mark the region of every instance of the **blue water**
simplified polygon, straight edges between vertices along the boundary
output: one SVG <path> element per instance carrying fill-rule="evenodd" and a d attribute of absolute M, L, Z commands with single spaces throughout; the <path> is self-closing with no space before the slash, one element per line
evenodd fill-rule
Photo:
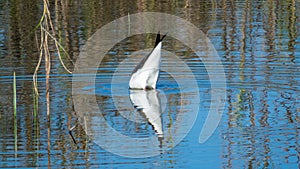
<path fill-rule="evenodd" d="M 49 3 L 57 38 L 75 63 L 78 58 L 82 48 L 93 34 L 104 25 L 120 17 L 139 12 L 162 12 L 180 17 L 192 23 L 208 37 L 218 54 L 222 65 L 215 66 L 215 70 L 224 70 L 226 83 L 226 95 L 224 101 L 225 105 L 219 125 L 205 143 L 199 143 L 199 138 L 211 105 L 215 105 L 218 100 L 213 100 L 212 80 L 210 76 L 204 60 L 178 39 L 171 37 L 171 31 L 163 43 L 162 69 L 155 93 L 139 93 L 141 100 L 152 105 L 152 112 L 160 112 L 160 120 L 151 123 L 148 116 L 139 111 L 134 100 L 133 92 L 128 90 L 128 81 L 133 68 L 147 51 L 142 51 L 138 57 L 134 55 L 136 51 L 151 49 L 155 41 L 155 34 L 144 34 L 128 37 L 109 50 L 98 67 L 89 67 L 97 74 L 84 74 L 76 75 L 68 74 L 61 65 L 53 41 L 49 40 L 52 61 L 49 85 L 46 85 L 45 62 L 42 61 L 38 74 L 38 105 L 34 101 L 34 92 L 32 78 L 39 55 L 36 40 L 40 38 L 40 32 L 31 33 L 39 21 L 42 11 L 42 2 L 27 1 L 23 3 L 8 1 L 0 2 L 0 168 L 222 168 L 300 168 L 300 137 L 299 96 L 300 76 L 299 72 L 300 40 L 299 32 L 300 28 L 300 5 L 298 1 L 215 1 L 130 1 L 108 2 L 102 1 L 78 2 L 80 1 Z M 109 127 L 125 136 L 136 139 L 152 139 L 153 147 L 121 140 L 112 133 Z M 13 71 L 17 74 L 17 116 L 13 116 Z M 95 77 L 95 85 L 86 85 L 76 88 L 74 77 L 81 77 L 87 79 Z M 184 64 L 178 65 L 168 59 L 170 53 L 176 54 Z M 64 54 L 63 59 L 67 67 L 73 69 L 71 61 Z M 83 98 L 80 105 L 75 103 L 74 92 Z M 158 131 L 160 122 L 165 137 L 160 141 Z M 74 126 L 72 133 L 75 141 L 73 141 L 69 131 Z M 92 103 L 90 98 L 95 98 L 96 107 Z M 129 157 L 125 155 L 135 154 L 137 158 Z M 82 113 L 81 108 L 90 110 Z M 178 27 L 178 31 L 184 31 L 184 28 Z M 111 150 L 126 154 L 121 155 Z M 160 107 L 156 104 L 159 99 Z"/>

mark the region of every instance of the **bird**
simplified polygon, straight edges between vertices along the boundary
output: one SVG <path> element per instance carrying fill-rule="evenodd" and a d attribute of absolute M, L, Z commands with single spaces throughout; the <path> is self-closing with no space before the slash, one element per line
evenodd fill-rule
<path fill-rule="evenodd" d="M 156 89 L 156 86 L 159 76 L 160 69 L 161 55 L 162 42 L 164 38 L 165 38 L 167 34 L 163 35 L 161 39 L 160 31 L 159 33 L 158 31 L 156 38 L 155 46 L 149 54 L 141 60 L 141 61 L 135 68 L 131 74 L 131 77 L 129 83 L 129 88 L 132 89 L 145 90 L 149 90 Z"/>

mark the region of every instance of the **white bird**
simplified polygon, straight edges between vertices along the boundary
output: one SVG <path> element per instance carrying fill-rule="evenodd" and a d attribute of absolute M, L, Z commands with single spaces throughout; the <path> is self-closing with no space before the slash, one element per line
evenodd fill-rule
<path fill-rule="evenodd" d="M 129 86 L 130 89 L 144 89 L 142 90 L 150 89 L 154 89 L 156 88 L 156 84 L 159 76 L 159 70 L 160 66 L 161 54 L 162 41 L 165 37 L 167 35 L 164 35 L 161 39 L 160 37 L 160 33 L 158 32 L 155 45 L 151 52 L 136 66 L 131 75 Z"/>

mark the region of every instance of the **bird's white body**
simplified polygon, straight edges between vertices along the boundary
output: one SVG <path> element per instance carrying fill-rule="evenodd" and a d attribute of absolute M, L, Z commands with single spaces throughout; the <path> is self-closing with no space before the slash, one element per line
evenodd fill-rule
<path fill-rule="evenodd" d="M 150 89 L 154 89 L 156 88 L 156 84 L 159 76 L 159 71 L 160 67 L 161 57 L 162 39 L 166 36 L 165 34 L 161 40 L 159 33 L 157 36 L 156 43 L 157 43 L 153 49 L 148 56 L 145 57 L 137 66 L 133 71 L 130 79 L 129 86 L 130 89 L 145 89 L 143 90 Z"/>

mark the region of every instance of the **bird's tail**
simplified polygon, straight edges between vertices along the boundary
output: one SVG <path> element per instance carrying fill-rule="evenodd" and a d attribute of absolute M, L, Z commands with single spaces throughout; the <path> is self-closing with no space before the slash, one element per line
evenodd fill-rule
<path fill-rule="evenodd" d="M 166 34 L 161 37 L 163 38 L 160 38 L 160 33 L 159 31 L 156 37 L 156 40 L 154 48 L 160 43 L 158 42 L 160 42 L 166 37 L 167 33 Z"/>

